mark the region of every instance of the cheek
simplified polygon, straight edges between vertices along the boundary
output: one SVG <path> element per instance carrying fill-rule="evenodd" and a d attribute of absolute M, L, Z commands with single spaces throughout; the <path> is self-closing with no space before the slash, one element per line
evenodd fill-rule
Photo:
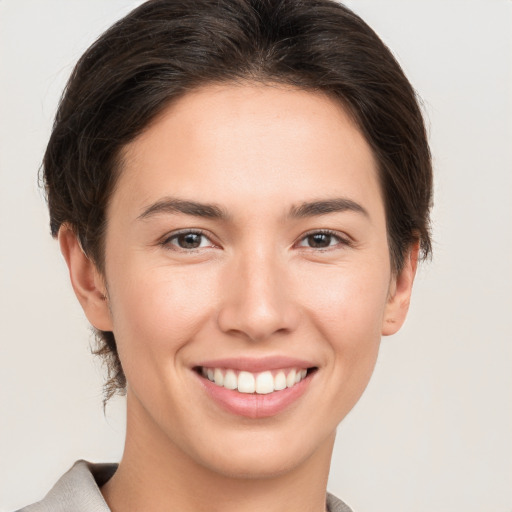
<path fill-rule="evenodd" d="M 324 268 L 309 279 L 305 276 L 302 282 L 306 284 L 302 292 L 309 318 L 315 323 L 316 329 L 322 332 L 324 338 L 329 342 L 334 358 L 342 357 L 346 361 L 348 357 L 363 357 L 367 354 L 374 354 L 380 340 L 382 324 L 387 300 L 389 281 L 387 267 L 365 265 L 360 267 L 342 268 Z"/>
<path fill-rule="evenodd" d="M 363 318 L 376 320 L 381 316 L 386 304 L 390 279 L 388 269 L 369 265 L 351 266 L 346 268 L 342 266 L 332 267 L 320 267 L 317 271 L 301 276 L 302 292 L 309 307 L 334 322 L 344 321 L 355 326 L 362 323 L 358 320 Z M 364 324 L 359 326 L 364 328 Z"/>
<path fill-rule="evenodd" d="M 129 360 L 135 360 L 138 365 L 149 358 L 156 363 L 175 353 L 208 322 L 215 295 L 209 278 L 201 272 L 182 272 L 178 269 L 171 270 L 165 266 L 150 268 L 133 265 L 118 269 L 112 276 L 109 287 L 114 330 L 119 352 L 123 365 L 128 364 Z M 131 276 L 128 281 L 122 276 Z"/>
<path fill-rule="evenodd" d="M 358 265 L 320 266 L 313 272 L 306 272 L 302 275 L 297 293 L 303 298 L 302 303 L 305 309 L 303 317 L 310 323 L 308 332 L 312 334 L 322 355 L 323 371 L 324 389 L 322 414 L 334 420 L 326 428 L 339 423 L 359 400 L 371 377 L 377 358 L 380 344 L 382 323 L 386 304 L 389 281 L 389 275 L 387 263 L 375 263 Z"/>

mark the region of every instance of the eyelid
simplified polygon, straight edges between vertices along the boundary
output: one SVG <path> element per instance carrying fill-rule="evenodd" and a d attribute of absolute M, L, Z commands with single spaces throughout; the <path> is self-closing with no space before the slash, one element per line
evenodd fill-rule
<path fill-rule="evenodd" d="M 161 238 L 158 244 L 166 248 L 180 252 L 192 252 L 209 248 L 220 248 L 220 244 L 216 243 L 210 233 L 200 228 L 183 228 L 168 233 Z M 350 236 L 345 233 L 330 229 L 312 229 L 302 234 L 292 246 L 297 246 L 301 249 L 310 249 L 316 251 L 326 251 L 335 249 L 340 246 L 346 246 L 351 247 L 354 245 L 354 241 Z M 211 244 L 207 247 L 203 247 L 192 249 L 187 249 L 181 248 L 171 243 L 172 240 L 181 235 L 190 233 L 197 234 L 205 237 Z M 308 237 L 316 234 L 326 234 L 335 238 L 339 241 L 337 244 L 323 248 L 318 248 L 302 246 L 298 244 Z"/>
<path fill-rule="evenodd" d="M 352 247 L 354 244 L 354 240 L 350 236 L 345 233 L 330 229 L 312 229 L 307 232 L 302 234 L 297 240 L 294 245 L 297 245 L 309 236 L 317 234 L 325 234 L 330 235 L 338 239 L 339 243 L 333 246 L 329 246 L 324 248 L 318 248 L 302 246 L 297 246 L 301 249 L 310 249 L 316 251 L 325 251 L 332 250 L 340 246 L 345 246 Z"/>
<path fill-rule="evenodd" d="M 183 252 L 188 253 L 197 251 L 209 248 L 216 248 L 221 247 L 213 239 L 212 235 L 206 231 L 202 229 L 198 228 L 185 228 L 172 231 L 163 236 L 158 243 L 165 248 L 179 252 Z M 171 243 L 171 241 L 181 235 L 188 234 L 190 233 L 201 235 L 205 237 L 209 241 L 211 245 L 207 247 L 194 248 L 190 249 L 181 248 L 178 246 Z"/>

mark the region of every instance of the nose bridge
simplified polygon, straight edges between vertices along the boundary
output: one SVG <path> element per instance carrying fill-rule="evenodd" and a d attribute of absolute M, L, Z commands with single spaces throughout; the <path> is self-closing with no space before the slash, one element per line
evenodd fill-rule
<path fill-rule="evenodd" d="M 252 340 L 262 340 L 278 332 L 285 332 L 294 330 L 299 317 L 296 306 L 291 299 L 290 289 L 286 269 L 284 263 L 272 246 L 253 248 L 241 251 L 229 267 L 224 297 L 219 317 L 219 327 L 226 332 L 235 332 Z"/>

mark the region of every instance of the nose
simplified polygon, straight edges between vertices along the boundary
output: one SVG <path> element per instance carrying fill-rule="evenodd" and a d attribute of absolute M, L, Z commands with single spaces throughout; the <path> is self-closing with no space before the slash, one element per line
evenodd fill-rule
<path fill-rule="evenodd" d="M 273 336 L 292 332 L 296 329 L 300 319 L 300 313 L 298 305 L 293 298 L 293 291 L 284 266 L 277 263 L 277 258 L 270 253 L 252 254 L 241 257 L 230 265 L 225 281 L 221 306 L 218 316 L 218 324 L 221 331 L 253 341 L 262 341 Z"/>

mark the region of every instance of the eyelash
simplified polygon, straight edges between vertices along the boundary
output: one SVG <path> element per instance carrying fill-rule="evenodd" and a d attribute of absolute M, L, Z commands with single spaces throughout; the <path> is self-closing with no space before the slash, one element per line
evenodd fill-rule
<path fill-rule="evenodd" d="M 339 246 L 353 247 L 352 241 L 347 237 L 342 235 L 338 232 L 332 230 L 326 229 L 320 229 L 311 231 L 301 236 L 299 243 L 305 240 L 309 237 L 317 235 L 326 235 L 331 237 L 337 240 L 336 244 L 321 248 L 317 248 L 304 246 L 298 246 L 316 250 L 317 251 L 326 251 L 331 250 Z"/>
<path fill-rule="evenodd" d="M 198 235 L 209 241 L 210 243 L 209 247 L 217 247 L 217 245 L 213 243 L 205 232 L 201 230 L 197 229 L 186 229 L 174 233 L 162 240 L 161 245 L 172 250 L 180 251 L 185 252 L 195 252 L 205 247 L 189 248 L 184 248 L 172 243 L 173 240 L 178 240 L 179 236 L 194 235 Z"/>
<path fill-rule="evenodd" d="M 312 249 L 316 251 L 327 251 L 339 246 L 346 246 L 351 247 L 353 244 L 349 238 L 341 236 L 339 232 L 326 229 L 322 229 L 318 230 L 314 230 L 306 233 L 293 245 L 307 249 Z M 180 236 L 191 235 L 198 235 L 209 241 L 210 243 L 207 247 L 218 247 L 215 243 L 211 241 L 208 235 L 204 231 L 197 229 L 186 229 L 173 233 L 165 239 L 159 244 L 169 249 L 188 253 L 193 253 L 206 247 L 185 248 L 184 248 L 172 243 L 172 241 L 177 240 Z M 336 244 L 325 247 L 311 247 L 299 245 L 300 243 L 315 235 L 327 235 L 337 240 Z"/>

